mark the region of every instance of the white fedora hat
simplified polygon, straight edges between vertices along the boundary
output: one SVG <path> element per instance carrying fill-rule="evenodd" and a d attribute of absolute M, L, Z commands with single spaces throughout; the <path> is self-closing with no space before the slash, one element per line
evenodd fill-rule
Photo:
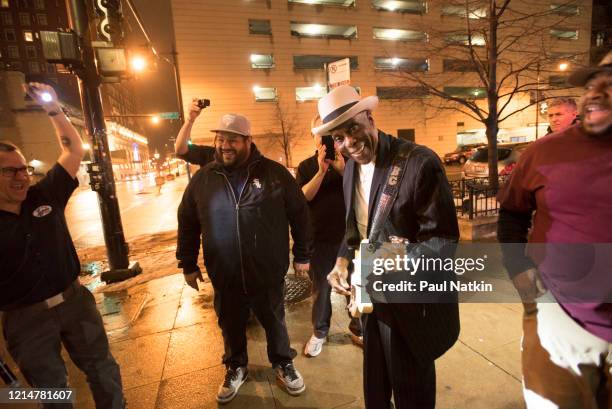
<path fill-rule="evenodd" d="M 374 110 L 378 104 L 378 97 L 374 96 L 370 96 L 362 98 L 352 86 L 348 85 L 342 85 L 334 89 L 319 100 L 318 105 L 319 114 L 322 119 L 322 125 L 312 128 L 312 133 L 318 135 L 323 135 L 351 118 L 362 111 L 369 110 Z"/>
<path fill-rule="evenodd" d="M 247 118 L 241 115 L 231 113 L 223 115 L 220 119 L 218 127 L 209 131 L 214 132 L 228 132 L 238 134 L 244 136 L 250 136 L 251 132 L 250 122 Z"/>

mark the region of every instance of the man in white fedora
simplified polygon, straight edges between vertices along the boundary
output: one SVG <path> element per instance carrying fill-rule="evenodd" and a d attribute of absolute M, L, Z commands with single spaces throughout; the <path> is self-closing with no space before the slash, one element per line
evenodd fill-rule
<path fill-rule="evenodd" d="M 285 320 L 284 300 L 286 275 L 289 265 L 289 226 L 293 237 L 294 270 L 298 273 L 306 273 L 309 268 L 311 236 L 307 204 L 303 194 L 292 176 L 284 166 L 263 156 L 252 141 L 250 123 L 246 117 L 238 114 L 225 114 L 220 119 L 219 125 L 211 131 L 215 133 L 215 160 L 202 168 L 195 174 L 187 187 L 178 210 L 178 241 L 176 255 L 188 285 L 198 291 L 198 280 L 203 280 L 197 263 L 201 241 L 206 269 L 214 289 L 214 305 L 224 341 L 225 378 L 218 391 L 217 402 L 224 403 L 231 401 L 247 378 L 248 370 L 246 327 L 251 309 L 266 332 L 268 358 L 274 369 L 278 380 L 290 395 L 300 395 L 305 389 L 303 378 L 293 365 L 292 359 L 295 353 L 291 348 Z"/>
<path fill-rule="evenodd" d="M 398 238 L 413 243 L 411 252 L 427 247 L 429 251 L 438 252 L 442 246 L 456 242 L 459 235 L 455 210 L 450 188 L 438 156 L 428 148 L 400 140 L 377 129 L 372 112 L 379 104 L 376 96 L 361 98 L 352 86 L 338 86 L 319 101 L 318 108 L 323 123 L 311 131 L 316 134 L 331 134 L 337 147 L 349 158 L 345 167 L 343 184 L 346 212 L 346 236 L 333 269 L 327 278 L 334 291 L 346 295 L 350 294 L 347 281 L 349 261 L 361 240 L 369 236 L 373 216 L 375 212 L 393 160 L 399 154 L 411 153 L 405 163 L 405 175 L 399 184 L 397 197 L 376 241 L 387 242 Z M 457 302 L 441 304 L 401 303 L 375 303 L 373 313 L 364 316 L 364 396 L 366 409 L 389 409 L 392 394 L 396 409 L 414 408 L 425 409 L 435 408 L 436 380 L 434 361 L 454 344 L 459 334 L 459 319 Z"/>

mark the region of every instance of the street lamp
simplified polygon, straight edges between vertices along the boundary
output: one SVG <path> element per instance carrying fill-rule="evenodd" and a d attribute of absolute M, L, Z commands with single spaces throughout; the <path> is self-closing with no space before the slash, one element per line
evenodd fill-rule
<path fill-rule="evenodd" d="M 131 58 L 130 64 L 134 72 L 143 72 L 146 68 L 148 64 L 145 58 L 141 56 L 137 55 Z"/>
<path fill-rule="evenodd" d="M 156 125 L 160 123 L 160 117 L 156 115 L 152 116 L 151 119 L 152 123 Z"/>
<path fill-rule="evenodd" d="M 569 68 L 569 64 L 565 62 L 561 62 L 563 63 L 560 63 L 558 67 L 560 71 L 565 71 Z"/>

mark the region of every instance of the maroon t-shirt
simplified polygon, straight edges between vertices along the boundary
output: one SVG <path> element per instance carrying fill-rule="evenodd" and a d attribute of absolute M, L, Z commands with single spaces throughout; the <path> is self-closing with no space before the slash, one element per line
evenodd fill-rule
<path fill-rule="evenodd" d="M 567 312 L 584 328 L 606 340 L 612 342 L 612 306 L 610 296 L 612 292 L 612 264 L 604 265 L 612 261 L 612 161 L 612 134 L 596 137 L 588 136 L 580 126 L 576 125 L 560 133 L 549 135 L 533 143 L 522 155 L 509 181 L 497 196 L 502 208 L 518 212 L 536 212 L 528 252 L 534 258 L 546 285 Z M 587 302 L 575 303 L 567 302 L 573 294 L 578 300 Z M 536 243 L 546 243 L 546 246 L 532 245 Z M 599 245 L 595 243 L 610 243 L 610 245 Z"/>

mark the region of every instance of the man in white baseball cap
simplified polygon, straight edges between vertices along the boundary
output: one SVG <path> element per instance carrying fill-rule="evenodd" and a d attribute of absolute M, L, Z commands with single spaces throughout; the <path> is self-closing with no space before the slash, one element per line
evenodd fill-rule
<path fill-rule="evenodd" d="M 247 378 L 248 372 L 246 325 L 251 309 L 266 332 L 268 358 L 274 369 L 278 380 L 290 395 L 300 395 L 305 389 L 304 379 L 291 362 L 295 353 L 291 348 L 285 320 L 284 300 L 285 276 L 289 266 L 289 226 L 293 240 L 294 271 L 304 275 L 309 269 L 311 246 L 311 231 L 306 200 L 294 178 L 284 166 L 263 156 L 252 141 L 250 122 L 246 117 L 236 114 L 224 114 L 217 127 L 211 130 L 215 135 L 215 160 L 203 167 L 195 174 L 187 187 L 178 211 L 178 241 L 176 255 L 188 285 L 197 290 L 202 277 L 198 264 L 199 248 L 201 241 L 206 269 L 214 289 L 214 304 L 224 341 L 223 363 L 226 367 L 226 375 L 218 390 L 217 401 L 223 404 L 231 401 Z"/>
<path fill-rule="evenodd" d="M 333 269 L 327 278 L 334 291 L 350 296 L 347 280 L 349 262 L 362 239 L 369 237 L 372 222 L 389 170 L 396 155 L 410 155 L 405 164 L 405 175 L 399 184 L 397 196 L 382 230 L 410 242 L 414 251 L 419 251 L 422 244 L 436 254 L 443 246 L 457 242 L 459 234 L 453 199 L 440 159 L 434 152 L 423 146 L 400 140 L 377 129 L 372 112 L 379 104 L 376 96 L 361 98 L 353 87 L 346 85 L 335 88 L 320 100 L 318 106 L 322 124 L 312 129 L 315 134 L 332 134 L 336 147 L 349 157 L 345 167 L 343 187 L 346 211 L 346 234 Z M 375 303 L 373 312 L 364 316 L 363 322 L 364 346 L 364 400 L 367 409 L 389 408 L 392 394 L 396 409 L 412 408 L 431 409 L 435 408 L 436 380 L 434 361 L 454 344 L 459 334 L 458 305 L 454 304 Z M 392 238 L 379 234 L 374 240 L 388 243 Z M 426 274 L 438 274 L 431 271 Z"/>

